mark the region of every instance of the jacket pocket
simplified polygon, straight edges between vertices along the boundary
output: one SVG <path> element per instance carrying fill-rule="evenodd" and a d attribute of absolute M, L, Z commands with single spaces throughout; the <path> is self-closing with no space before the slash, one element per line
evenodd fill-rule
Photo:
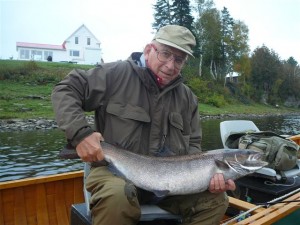
<path fill-rule="evenodd" d="M 141 107 L 128 104 L 112 103 L 110 102 L 107 106 L 107 110 L 106 108 L 107 113 L 126 119 L 129 119 L 144 122 L 150 122 L 150 117 L 148 113 Z"/>
<path fill-rule="evenodd" d="M 171 112 L 169 115 L 169 140 L 168 142 L 171 149 L 173 151 L 177 154 L 182 155 L 187 154 L 188 152 L 190 135 L 184 130 L 184 123 L 182 115 L 176 112 Z"/>
<path fill-rule="evenodd" d="M 151 120 L 148 112 L 144 108 L 137 106 L 129 104 L 125 104 L 113 102 L 109 102 L 106 109 L 104 136 L 105 140 L 113 144 L 117 144 L 123 147 L 131 150 L 135 152 L 141 151 L 140 147 L 143 135 L 147 131 L 147 127 Z"/>

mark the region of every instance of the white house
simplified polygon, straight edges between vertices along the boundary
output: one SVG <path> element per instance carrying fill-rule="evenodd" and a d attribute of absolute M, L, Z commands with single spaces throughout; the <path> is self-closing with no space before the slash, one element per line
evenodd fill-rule
<path fill-rule="evenodd" d="M 235 72 L 231 72 L 227 74 L 225 78 L 226 80 L 226 82 L 232 82 L 237 83 L 238 81 L 238 77 L 240 76 L 239 73 Z"/>
<path fill-rule="evenodd" d="M 17 42 L 16 46 L 18 54 L 18 59 L 23 60 L 28 60 L 47 61 L 48 57 L 52 58 L 52 61 L 59 62 L 69 62 L 83 64 L 95 64 L 103 62 L 102 56 L 102 52 L 100 46 L 100 42 L 85 25 L 82 25 L 74 32 L 64 41 L 62 45 L 39 44 L 35 43 Z"/>

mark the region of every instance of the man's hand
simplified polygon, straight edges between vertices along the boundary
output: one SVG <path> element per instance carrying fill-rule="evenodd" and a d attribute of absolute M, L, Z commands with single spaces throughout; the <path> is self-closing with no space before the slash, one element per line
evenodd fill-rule
<path fill-rule="evenodd" d="M 218 173 L 214 175 L 210 182 L 209 188 L 208 190 L 212 193 L 219 193 L 224 192 L 228 190 L 232 190 L 232 191 L 236 189 L 236 186 L 233 180 L 230 179 L 226 181 L 224 179 L 223 174 L 219 173 Z"/>
<path fill-rule="evenodd" d="M 97 132 L 95 132 L 88 136 L 79 143 L 76 148 L 77 153 L 82 160 L 86 162 L 94 162 L 103 160 L 104 158 L 103 152 L 100 143 L 100 141 L 104 141 L 104 140 L 101 134 Z"/>

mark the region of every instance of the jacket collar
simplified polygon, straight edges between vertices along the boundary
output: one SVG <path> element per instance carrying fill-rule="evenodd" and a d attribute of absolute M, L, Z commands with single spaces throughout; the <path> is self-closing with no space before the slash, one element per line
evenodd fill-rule
<path fill-rule="evenodd" d="M 140 52 L 133 52 L 129 58 L 128 59 L 133 67 L 133 68 L 137 73 L 140 78 L 143 82 L 145 86 L 149 88 L 151 85 L 152 87 L 154 82 L 156 86 L 161 92 L 165 92 L 174 88 L 183 83 L 183 79 L 181 75 L 180 75 L 169 84 L 163 88 L 160 88 L 160 87 L 157 81 L 156 76 L 149 68 L 147 68 L 144 56 L 144 54 Z"/>

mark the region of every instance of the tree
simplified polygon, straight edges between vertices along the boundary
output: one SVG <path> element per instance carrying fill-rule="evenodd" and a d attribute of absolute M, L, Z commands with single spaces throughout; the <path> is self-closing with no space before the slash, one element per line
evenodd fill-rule
<path fill-rule="evenodd" d="M 251 60 L 251 65 L 252 69 L 251 74 L 251 82 L 256 94 L 255 98 L 265 103 L 270 102 L 270 96 L 274 99 L 280 94 L 274 88 L 280 86 L 278 85 L 282 83 L 282 79 L 281 75 L 283 71 L 282 69 L 283 67 L 278 55 L 274 51 L 269 49 L 264 45 L 261 47 L 255 49 L 252 55 Z"/>
<path fill-rule="evenodd" d="M 203 29 L 200 18 L 201 18 L 204 13 L 212 8 L 214 4 L 212 0 L 195 0 L 195 5 L 193 8 L 196 13 L 197 16 L 195 20 L 193 25 L 194 29 L 193 29 L 196 39 L 196 45 L 194 53 L 195 57 L 199 57 L 199 64 L 198 68 L 199 70 L 198 74 L 201 78 L 202 74 L 202 70 L 203 52 L 203 47 L 204 43 L 203 34 L 204 29 Z"/>
<path fill-rule="evenodd" d="M 300 85 L 300 69 L 297 61 L 292 57 L 291 56 L 288 60 L 283 62 L 283 66 L 284 70 L 283 74 L 285 75 L 285 78 L 280 88 L 281 88 L 280 96 L 282 99 L 286 99 L 289 97 L 294 97 L 299 99 L 300 97 L 299 89 Z"/>
<path fill-rule="evenodd" d="M 249 39 L 248 34 L 249 31 L 247 26 L 242 22 L 238 20 L 237 19 L 234 23 L 232 30 L 231 50 L 232 51 L 230 55 L 231 59 L 233 62 L 234 65 L 239 59 L 245 55 L 249 55 L 250 49 L 248 43 Z"/>
<path fill-rule="evenodd" d="M 242 65 L 247 65 L 239 62 L 246 59 L 249 53 L 248 38 L 248 29 L 246 25 L 240 21 L 233 19 L 226 7 L 220 13 L 214 6 L 213 2 L 210 0 L 196 0 L 196 6 L 194 7 L 197 11 L 198 17 L 194 24 L 195 30 L 199 44 L 199 51 L 203 54 L 200 56 L 199 69 L 199 75 L 202 76 L 208 68 L 209 74 L 212 79 L 221 81 L 225 80 L 225 76 L 230 72 L 236 71 L 235 68 L 239 67 L 239 72 L 243 71 Z"/>
<path fill-rule="evenodd" d="M 249 86 L 248 82 L 251 70 L 251 68 L 249 56 L 250 49 L 248 43 L 248 27 L 242 22 L 237 20 L 234 24 L 233 29 L 233 39 L 231 43 L 232 45 L 230 57 L 229 59 L 232 63 L 232 70 L 238 72 L 240 76 L 239 81 L 241 81 L 241 88 L 243 88 L 242 92 L 248 96 L 249 96 Z"/>
<path fill-rule="evenodd" d="M 231 72 L 233 67 L 232 60 L 234 52 L 232 43 L 234 38 L 233 35 L 234 19 L 230 16 L 229 12 L 225 6 L 221 12 L 221 53 L 222 55 L 220 69 L 223 76 L 225 77 L 227 73 Z"/>
<path fill-rule="evenodd" d="M 187 28 L 196 36 L 194 32 L 193 25 L 193 17 L 191 16 L 191 12 L 190 1 L 188 0 L 175 0 L 171 1 L 167 0 L 157 0 L 156 4 L 154 6 L 155 13 L 154 14 L 154 19 L 155 21 L 152 25 L 153 29 L 157 30 L 161 27 L 170 24 L 174 24 L 183 26 Z M 193 50 L 197 57 L 199 55 L 198 46 L 199 46 L 196 39 L 196 46 Z"/>
<path fill-rule="evenodd" d="M 153 29 L 157 30 L 155 31 L 159 30 L 159 28 L 164 26 L 167 25 L 172 24 L 172 18 L 171 5 L 169 0 L 157 0 L 156 4 L 154 6 L 154 12 L 155 10 L 154 17 L 154 22 L 152 25 Z"/>
<path fill-rule="evenodd" d="M 203 61 L 204 73 L 208 73 L 212 79 L 217 80 L 219 73 L 219 67 L 221 56 L 221 28 L 220 17 L 219 12 L 214 8 L 205 10 L 202 14 L 198 21 L 199 25 L 202 29 L 199 38 L 201 41 L 201 48 L 203 56 Z"/>
<path fill-rule="evenodd" d="M 172 10 L 173 17 L 172 18 L 172 23 L 175 24 L 183 26 L 187 28 L 192 31 L 193 29 L 192 24 L 193 26 L 193 18 L 191 15 L 190 1 L 188 0 L 174 0 L 174 1 L 171 8 Z"/>
<path fill-rule="evenodd" d="M 287 63 L 286 61 L 288 68 L 289 66 L 289 70 L 288 72 L 289 76 L 295 77 L 299 77 L 300 76 L 300 72 L 298 62 L 292 57 L 290 57 L 287 61 Z"/>

